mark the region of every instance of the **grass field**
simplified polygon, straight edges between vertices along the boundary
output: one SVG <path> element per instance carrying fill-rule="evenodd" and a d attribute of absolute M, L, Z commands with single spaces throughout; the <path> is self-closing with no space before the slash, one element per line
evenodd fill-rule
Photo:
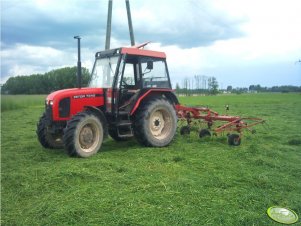
<path fill-rule="evenodd" d="M 224 112 L 224 104 L 230 104 L 230 114 L 262 117 L 268 121 L 267 127 L 257 126 L 255 135 L 247 134 L 239 147 L 229 147 L 225 137 L 210 138 L 205 141 L 198 138 L 196 133 L 184 138 L 177 134 L 173 143 L 167 148 L 144 148 L 137 144 L 135 140 L 119 143 L 109 139 L 103 145 L 101 151 L 96 155 L 88 159 L 70 158 L 61 150 L 48 150 L 41 147 L 36 138 L 36 124 L 43 111 L 44 96 L 24 96 L 12 97 L 2 96 L 1 137 L 1 225 L 213 225 L 280 225 L 267 217 L 266 212 L 267 208 L 274 205 L 289 207 L 301 215 L 301 94 L 255 94 L 202 97 L 184 97 L 180 99 L 183 104 L 192 105 L 206 105 L 220 112 Z"/>

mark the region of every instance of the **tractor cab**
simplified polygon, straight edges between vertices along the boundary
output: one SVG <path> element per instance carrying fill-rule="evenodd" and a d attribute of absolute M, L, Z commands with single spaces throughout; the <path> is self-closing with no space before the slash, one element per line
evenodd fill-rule
<path fill-rule="evenodd" d="M 156 90 L 171 90 L 171 85 L 166 62 L 166 57 L 165 53 L 161 52 L 146 50 L 134 47 L 114 49 L 100 52 L 97 52 L 95 56 L 95 62 L 93 68 L 89 85 L 90 88 L 103 88 L 105 99 L 105 109 L 107 113 L 111 113 L 117 117 L 119 116 L 119 112 L 133 114 L 135 106 L 139 98 L 143 96 L 146 92 L 156 92 Z"/>

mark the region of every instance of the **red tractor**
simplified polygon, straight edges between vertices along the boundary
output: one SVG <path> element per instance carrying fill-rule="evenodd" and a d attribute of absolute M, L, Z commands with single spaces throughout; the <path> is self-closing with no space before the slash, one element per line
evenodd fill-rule
<path fill-rule="evenodd" d="M 91 80 L 88 88 L 75 88 L 56 91 L 47 96 L 45 105 L 46 109 L 37 126 L 38 141 L 46 148 L 65 148 L 70 156 L 88 157 L 98 152 L 106 135 L 109 134 L 115 141 L 124 141 L 134 136 L 138 142 L 146 146 L 159 147 L 167 146 L 172 140 L 175 134 L 177 126 L 177 117 L 175 109 L 175 105 L 179 104 L 177 98 L 172 89 L 166 59 L 166 53 L 142 49 L 145 45 L 125 47 L 97 52 L 91 76 Z M 78 70 L 81 71 L 79 59 Z"/>

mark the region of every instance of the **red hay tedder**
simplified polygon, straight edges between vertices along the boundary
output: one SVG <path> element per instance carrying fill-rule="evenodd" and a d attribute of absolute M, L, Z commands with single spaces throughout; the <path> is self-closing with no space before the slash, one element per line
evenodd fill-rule
<path fill-rule="evenodd" d="M 187 122 L 187 126 L 182 126 L 180 130 L 180 134 L 183 135 L 190 134 L 190 132 L 193 121 L 201 126 L 206 123 L 207 128 L 200 129 L 199 134 L 200 138 L 208 136 L 211 136 L 211 131 L 215 135 L 226 132 L 228 136 L 228 144 L 236 146 L 240 145 L 243 132 L 246 129 L 252 133 L 255 133 L 255 130 L 251 129 L 250 128 L 258 124 L 266 122 L 263 119 L 251 117 L 244 117 L 242 118 L 238 116 L 219 115 L 218 113 L 208 108 L 204 107 L 188 107 L 180 105 L 176 105 L 175 108 L 177 112 L 178 119 L 183 120 Z M 215 126 L 217 121 L 224 123 L 217 126 Z"/>

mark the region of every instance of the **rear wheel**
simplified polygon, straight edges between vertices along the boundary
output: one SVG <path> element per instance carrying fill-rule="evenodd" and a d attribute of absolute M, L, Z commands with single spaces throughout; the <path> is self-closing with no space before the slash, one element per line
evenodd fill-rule
<path fill-rule="evenodd" d="M 228 137 L 228 144 L 234 146 L 239 146 L 241 143 L 241 139 L 239 135 L 237 134 L 230 134 Z"/>
<path fill-rule="evenodd" d="M 67 124 L 64 135 L 64 142 L 65 148 L 70 156 L 87 157 L 91 156 L 97 153 L 101 146 L 103 141 L 104 136 L 104 132 L 103 125 L 99 118 L 93 113 L 89 111 L 79 113 L 72 118 Z"/>
<path fill-rule="evenodd" d="M 142 144 L 146 146 L 161 147 L 167 146 L 172 140 L 175 134 L 177 125 L 177 119 L 175 111 L 173 107 L 167 100 L 155 98 L 145 102 L 138 112 L 135 118 L 135 124 L 134 133 L 137 140 Z"/>
<path fill-rule="evenodd" d="M 47 124 L 47 120 L 46 115 L 44 112 L 40 119 L 38 124 L 37 125 L 37 129 L 36 131 L 38 138 L 39 141 L 44 148 L 55 149 L 59 149 L 63 148 L 62 133 L 58 133 L 54 134 L 55 133 L 51 133 L 50 128 Z"/>

